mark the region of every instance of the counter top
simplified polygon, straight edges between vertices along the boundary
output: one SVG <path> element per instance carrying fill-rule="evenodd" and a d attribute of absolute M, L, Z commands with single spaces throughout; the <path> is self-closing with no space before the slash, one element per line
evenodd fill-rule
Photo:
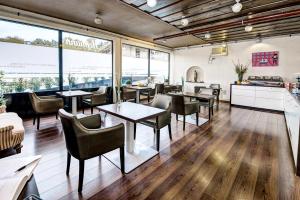
<path fill-rule="evenodd" d="M 297 95 L 292 93 L 293 92 L 289 91 L 292 97 L 293 95 L 294 98 L 298 103 L 300 106 L 300 94 Z"/>
<path fill-rule="evenodd" d="M 279 88 L 283 88 L 285 87 L 277 86 L 263 85 L 248 84 L 232 84 L 230 85 L 244 86 L 248 86 L 263 87 L 270 87 Z"/>

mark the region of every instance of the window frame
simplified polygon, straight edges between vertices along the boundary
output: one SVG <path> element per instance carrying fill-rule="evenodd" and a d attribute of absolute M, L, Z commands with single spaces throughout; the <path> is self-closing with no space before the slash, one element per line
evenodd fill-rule
<path fill-rule="evenodd" d="M 122 48 L 124 44 L 125 45 L 130 46 L 137 48 L 140 48 L 147 49 L 148 53 L 148 77 L 150 76 L 151 68 L 151 54 L 150 56 L 151 50 L 164 53 L 168 54 L 168 78 L 167 76 L 168 80 L 168 83 L 170 83 L 170 53 L 164 51 L 151 48 L 148 48 L 136 45 L 126 43 L 122 43 Z M 122 64 L 121 62 L 122 67 L 121 70 L 121 80 L 123 76 L 123 63 Z M 122 52 L 122 57 L 123 57 L 123 53 Z M 122 62 L 124 61 L 123 60 L 122 58 Z"/>
<path fill-rule="evenodd" d="M 112 59 L 112 64 L 111 68 L 112 76 L 111 83 L 112 89 L 114 86 L 114 70 L 113 72 L 114 66 L 114 43 L 113 39 L 106 39 L 98 37 L 70 31 L 66 31 L 62 29 L 51 28 L 49 27 L 40 25 L 32 24 L 25 22 L 16 21 L 8 19 L 3 19 L 5 18 L 0 17 L 0 21 L 4 21 L 6 22 L 24 25 L 40 28 L 56 31 L 58 32 L 58 39 L 57 37 L 58 45 L 57 49 L 58 51 L 58 63 L 59 83 L 59 89 L 57 90 L 50 90 L 36 91 L 37 93 L 41 92 L 41 93 L 65 91 L 63 89 L 63 68 L 64 70 L 63 63 L 63 49 L 62 45 L 63 39 L 62 41 L 62 36 L 64 32 L 67 33 L 75 34 L 87 37 L 95 38 L 96 39 L 105 40 L 111 42 L 111 47 L 112 51 L 111 55 Z M 10 93 L 6 93 L 8 94 L 12 94 L 29 93 L 27 92 L 14 92 Z M 82 89 L 91 89 L 93 88 L 84 88 Z"/>

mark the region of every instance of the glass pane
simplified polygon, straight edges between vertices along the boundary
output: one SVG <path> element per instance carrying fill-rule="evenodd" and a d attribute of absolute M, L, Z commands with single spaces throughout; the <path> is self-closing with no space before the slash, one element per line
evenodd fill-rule
<path fill-rule="evenodd" d="M 0 69 L 4 75 L 3 76 L 3 92 L 8 93 L 34 91 L 57 90 L 59 89 L 58 79 L 59 81 L 58 53 L 58 31 L 54 30 L 4 21 L 0 21 Z"/>
<path fill-rule="evenodd" d="M 162 82 L 168 81 L 169 77 L 169 53 L 162 52 L 153 50 L 151 50 L 150 53 L 150 76 L 155 78 L 155 82 L 159 82 L 164 83 Z"/>
<path fill-rule="evenodd" d="M 134 84 L 141 83 L 145 83 L 147 82 L 148 72 L 148 49 L 132 46 L 123 44 L 122 51 L 122 84 L 125 84 L 129 82 L 127 81 L 131 81 L 133 85 Z"/>
<path fill-rule="evenodd" d="M 63 83 L 64 89 L 68 89 L 71 85 L 71 89 L 92 88 L 102 86 L 112 86 L 112 42 L 110 41 L 80 35 L 71 33 L 64 32 L 63 35 Z"/>

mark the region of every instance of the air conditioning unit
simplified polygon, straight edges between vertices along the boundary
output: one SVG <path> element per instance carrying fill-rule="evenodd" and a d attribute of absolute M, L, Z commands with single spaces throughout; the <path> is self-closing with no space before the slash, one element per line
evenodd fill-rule
<path fill-rule="evenodd" d="M 221 46 L 223 47 L 218 47 L 212 48 L 211 56 L 215 57 L 216 56 L 227 56 L 228 54 L 228 50 L 227 46 L 225 47 Z"/>

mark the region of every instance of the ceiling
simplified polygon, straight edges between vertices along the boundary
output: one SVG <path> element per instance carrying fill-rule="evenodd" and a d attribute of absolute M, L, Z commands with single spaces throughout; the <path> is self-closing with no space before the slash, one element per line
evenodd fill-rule
<path fill-rule="evenodd" d="M 194 45 L 211 44 L 277 36 L 296 34 L 300 33 L 300 0 L 241 0 L 243 7 L 239 13 L 232 13 L 231 6 L 236 2 L 233 0 L 158 0 L 156 7 L 152 8 L 146 5 L 146 0 L 50 0 L 9 0 L 0 0 L 0 4 L 70 21 L 114 32 L 151 42 L 153 42 L 173 48 Z M 93 20 L 99 11 L 103 20 L 103 25 L 96 25 Z M 181 19 L 189 19 L 189 23 L 186 27 L 181 25 Z M 245 25 L 251 25 L 254 29 L 250 32 L 245 32 Z M 211 38 L 205 40 L 204 33 L 211 33 Z"/>

